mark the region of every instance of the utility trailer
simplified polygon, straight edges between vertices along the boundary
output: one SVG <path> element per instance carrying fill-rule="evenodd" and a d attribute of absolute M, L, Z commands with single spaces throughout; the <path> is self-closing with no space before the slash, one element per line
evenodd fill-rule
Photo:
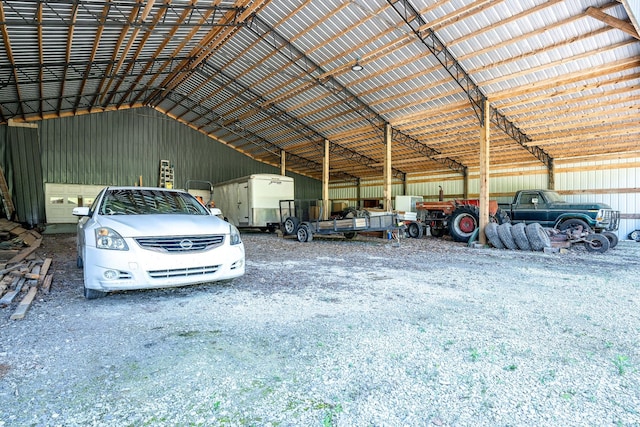
<path fill-rule="evenodd" d="M 258 229 L 273 232 L 281 223 L 279 200 L 294 198 L 294 180 L 290 177 L 272 174 L 254 174 L 252 175 L 218 183 L 213 186 L 215 206 L 221 209 L 224 216 L 228 221 L 240 229 L 245 228 Z"/>
<path fill-rule="evenodd" d="M 280 200 L 280 216 L 283 220 L 281 229 L 285 235 L 295 235 L 299 242 L 312 242 L 314 234 L 324 235 L 341 234 L 348 239 L 356 238 L 358 232 L 373 232 L 377 231 L 390 232 L 394 239 L 398 239 L 401 233 L 397 232 L 405 227 L 398 220 L 397 215 L 392 213 L 386 213 L 378 215 L 364 215 L 360 216 L 350 215 L 322 221 L 323 211 L 321 202 L 316 200 Z"/>

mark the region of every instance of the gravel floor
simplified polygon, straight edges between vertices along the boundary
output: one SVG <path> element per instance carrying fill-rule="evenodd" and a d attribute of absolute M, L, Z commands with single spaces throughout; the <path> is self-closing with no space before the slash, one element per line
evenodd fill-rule
<path fill-rule="evenodd" d="M 175 289 L 112 294 L 102 300 L 83 300 L 81 272 L 75 268 L 75 235 L 46 235 L 38 255 L 53 257 L 54 280 L 50 295 L 39 295 L 23 321 L 8 320 L 15 307 L 0 309 L 0 426 L 570 426 L 640 426 L 640 244 L 626 240 L 605 254 L 591 254 L 578 247 L 563 255 L 491 249 L 472 249 L 450 241 L 432 238 L 404 239 L 398 248 L 382 239 L 359 237 L 353 241 L 317 238 L 308 244 L 267 234 L 243 234 L 247 252 L 247 275 L 229 282 Z"/>

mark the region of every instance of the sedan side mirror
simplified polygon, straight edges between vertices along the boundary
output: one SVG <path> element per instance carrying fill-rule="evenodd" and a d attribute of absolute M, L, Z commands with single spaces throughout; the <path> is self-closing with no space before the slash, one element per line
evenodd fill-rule
<path fill-rule="evenodd" d="M 72 213 L 75 216 L 83 217 L 84 216 L 89 216 L 90 212 L 90 208 L 88 207 L 74 207 Z"/>

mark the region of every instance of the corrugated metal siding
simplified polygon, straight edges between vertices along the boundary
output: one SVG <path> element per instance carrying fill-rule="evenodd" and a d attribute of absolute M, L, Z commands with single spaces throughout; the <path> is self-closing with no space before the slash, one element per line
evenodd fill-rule
<path fill-rule="evenodd" d="M 45 183 L 134 185 L 142 175 L 143 185 L 158 186 L 159 160 L 169 160 L 175 169 L 175 187 L 183 187 L 188 179 L 219 182 L 255 173 L 279 173 L 279 169 L 256 161 L 152 109 L 142 108 L 43 121 L 41 134 L 42 148 L 42 161 Z M 294 174 L 287 174 L 296 180 L 296 195 L 317 197 L 321 192 L 321 185 L 319 181 Z"/>
<path fill-rule="evenodd" d="M 42 171 L 39 160 L 40 154 L 38 132 L 38 128 L 8 127 L 8 154 L 10 166 L 5 172 L 8 181 L 13 183 L 10 188 L 16 211 L 15 219 L 19 222 L 26 223 L 33 227 L 45 223 L 45 209 L 44 192 L 42 182 Z"/>

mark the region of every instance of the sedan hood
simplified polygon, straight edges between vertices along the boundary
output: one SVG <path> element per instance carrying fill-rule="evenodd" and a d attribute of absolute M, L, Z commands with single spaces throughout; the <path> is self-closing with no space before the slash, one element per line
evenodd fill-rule
<path fill-rule="evenodd" d="M 163 215 L 115 215 L 105 216 L 101 215 L 97 218 L 100 226 L 112 228 L 125 238 L 130 237 L 161 236 L 179 236 L 196 235 L 229 234 L 230 230 L 228 223 L 214 216 L 204 215 Z"/>

